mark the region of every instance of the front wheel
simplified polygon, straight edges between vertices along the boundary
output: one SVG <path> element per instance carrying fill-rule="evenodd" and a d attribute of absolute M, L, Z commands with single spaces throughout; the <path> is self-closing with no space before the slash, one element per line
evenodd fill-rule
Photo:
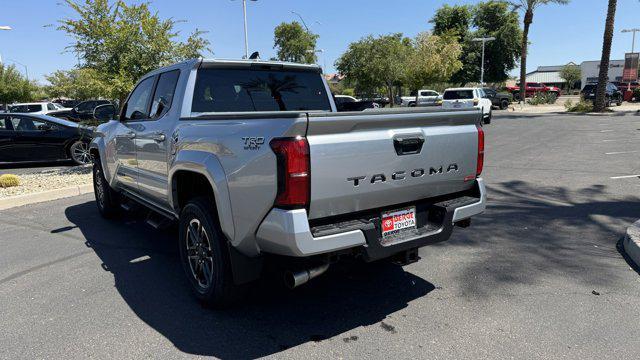
<path fill-rule="evenodd" d="M 179 236 L 179 242 L 180 256 L 184 271 L 189 281 L 192 291 L 199 300 L 213 307 L 223 307 L 231 304 L 240 297 L 242 288 L 235 284 L 232 275 L 228 246 L 216 220 L 213 216 L 215 210 L 211 203 L 211 199 L 204 197 L 197 197 L 188 202 L 182 210 L 180 215 Z"/>
<path fill-rule="evenodd" d="M 502 101 L 501 99 L 500 105 L 500 109 L 503 110 L 507 109 L 509 105 L 509 101 L 507 99 L 503 99 Z"/>
<path fill-rule="evenodd" d="M 104 175 L 102 167 L 99 159 L 95 159 L 93 166 L 93 179 L 94 193 L 98 210 L 101 215 L 105 218 L 112 218 L 118 213 L 119 209 L 118 193 L 113 190 L 108 183 Z"/>
<path fill-rule="evenodd" d="M 69 148 L 69 154 L 71 158 L 76 164 L 81 165 L 89 164 L 92 161 L 91 156 L 89 149 L 89 145 L 85 142 L 78 140 L 72 144 Z"/>

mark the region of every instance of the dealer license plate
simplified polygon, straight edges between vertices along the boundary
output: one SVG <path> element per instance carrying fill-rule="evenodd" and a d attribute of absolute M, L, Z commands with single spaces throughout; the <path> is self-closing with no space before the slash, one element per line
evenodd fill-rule
<path fill-rule="evenodd" d="M 382 237 L 385 238 L 392 237 L 404 231 L 416 228 L 416 211 L 415 207 L 411 207 L 405 209 L 383 212 L 381 217 Z"/>

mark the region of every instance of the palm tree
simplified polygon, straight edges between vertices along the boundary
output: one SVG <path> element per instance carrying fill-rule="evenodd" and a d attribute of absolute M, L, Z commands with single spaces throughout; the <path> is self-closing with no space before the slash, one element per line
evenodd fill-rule
<path fill-rule="evenodd" d="M 526 94 L 525 90 L 526 80 L 526 63 L 527 57 L 528 37 L 530 25 L 532 24 L 535 10 L 538 6 L 552 3 L 563 4 L 567 4 L 570 0 L 512 0 L 510 2 L 515 9 L 519 9 L 524 11 L 524 26 L 521 49 L 521 60 L 520 83 L 520 101 L 524 101 Z"/>
<path fill-rule="evenodd" d="M 602 54 L 595 100 L 594 107 L 594 112 L 600 112 L 604 111 L 606 106 L 605 101 L 605 92 L 608 79 L 608 73 L 610 57 L 614 28 L 614 23 L 617 4 L 617 0 L 609 0 L 604 34 Z"/>

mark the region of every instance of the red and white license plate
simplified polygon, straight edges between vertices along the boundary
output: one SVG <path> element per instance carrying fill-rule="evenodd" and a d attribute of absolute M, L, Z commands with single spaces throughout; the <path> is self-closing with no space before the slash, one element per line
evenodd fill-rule
<path fill-rule="evenodd" d="M 393 236 L 407 229 L 416 229 L 416 210 L 414 206 L 410 208 L 390 211 L 382 213 L 381 221 L 382 233 L 382 238 Z"/>

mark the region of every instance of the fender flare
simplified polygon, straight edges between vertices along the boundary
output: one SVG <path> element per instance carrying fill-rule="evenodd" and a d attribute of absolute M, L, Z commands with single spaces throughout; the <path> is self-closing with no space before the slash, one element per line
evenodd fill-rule
<path fill-rule="evenodd" d="M 97 150 L 100 159 L 99 159 L 102 166 L 103 173 L 105 177 L 112 186 L 113 182 L 113 177 L 107 165 L 105 150 L 105 145 L 103 137 L 94 137 L 90 143 L 89 146 L 90 153 Z"/>
<path fill-rule="evenodd" d="M 213 191 L 217 213 L 221 229 L 231 244 L 235 247 L 237 243 L 234 239 L 235 234 L 232 210 L 228 186 L 225 172 L 220 162 L 216 156 L 208 152 L 196 150 L 180 150 L 176 156 L 172 164 L 168 174 L 169 181 L 168 188 L 173 193 L 169 199 L 171 208 L 178 214 L 180 210 L 178 207 L 177 194 L 175 190 L 175 176 L 177 172 L 182 171 L 197 173 L 206 177 Z"/>

